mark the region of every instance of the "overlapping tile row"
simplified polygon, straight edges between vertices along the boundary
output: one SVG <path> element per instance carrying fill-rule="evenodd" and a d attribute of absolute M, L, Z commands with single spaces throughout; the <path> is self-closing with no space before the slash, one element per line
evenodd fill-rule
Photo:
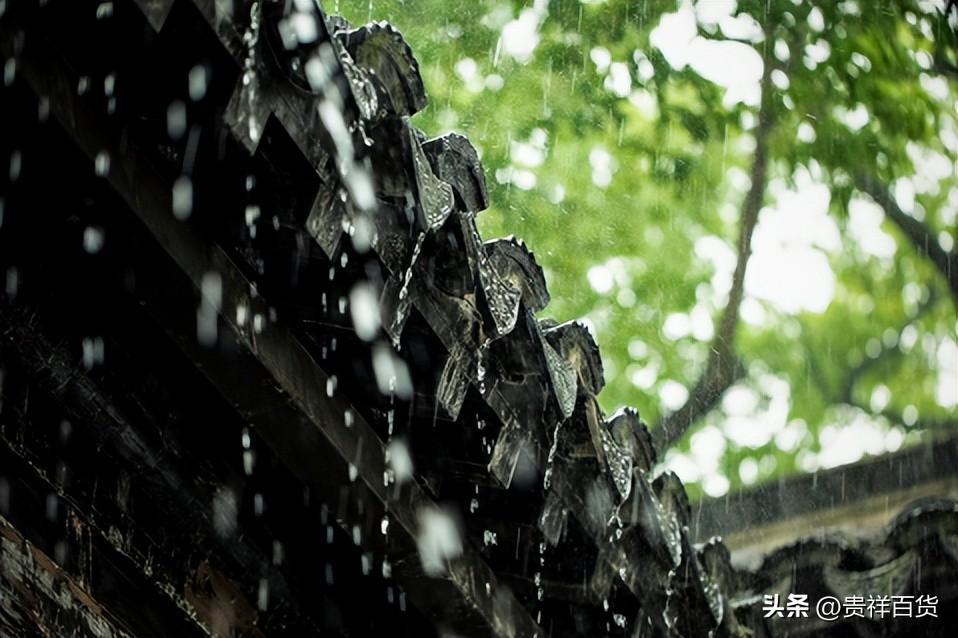
<path fill-rule="evenodd" d="M 475 423 L 478 417 L 462 413 L 467 393 L 475 392 L 500 422 L 487 471 L 508 489 L 523 455 L 530 457 L 544 492 L 539 526 L 545 543 L 561 545 L 567 517 L 574 517 L 599 551 L 588 588 L 597 603 L 607 598 L 614 582 L 621 581 L 639 599 L 640 616 L 626 620 L 668 635 L 741 634 L 722 589 L 687 539 L 689 509 L 681 482 L 671 473 L 655 473 L 656 456 L 646 427 L 634 411 L 625 409 L 607 418 L 595 400 L 604 383 L 600 353 L 586 325 L 574 322 L 559 325 L 535 316 L 549 301 L 544 276 L 530 249 L 515 239 L 482 241 L 475 218 L 489 203 L 479 156 L 467 139 L 455 133 L 431 140 L 408 120 L 427 101 L 415 59 L 399 33 L 385 22 L 356 27 L 324 14 L 311 3 L 294 3 L 287 14 L 266 4 L 251 9 L 261 32 L 258 39 L 291 85 L 309 87 L 320 116 L 320 129 L 306 134 L 329 139 L 326 147 L 332 159 L 317 167 L 324 179 L 306 227 L 333 263 L 346 243 L 361 253 L 368 248 L 379 257 L 387 272 L 379 301 L 385 335 L 403 354 L 403 331 L 413 311 L 431 328 L 447 353 L 433 394 L 444 415 L 460 424 Z M 233 130 L 250 130 L 249 121 L 263 117 L 255 106 L 233 112 Z M 245 104 L 250 83 L 245 80 L 234 95 L 234 103 Z M 294 25 L 311 20 L 318 26 L 303 36 Z M 335 106 L 343 116 L 326 112 Z M 292 137 L 303 129 L 293 124 Z"/>

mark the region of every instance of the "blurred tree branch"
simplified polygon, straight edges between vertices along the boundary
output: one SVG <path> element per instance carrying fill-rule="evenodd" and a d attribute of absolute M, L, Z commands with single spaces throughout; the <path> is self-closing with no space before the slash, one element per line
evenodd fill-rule
<path fill-rule="evenodd" d="M 953 64 L 940 56 L 936 56 L 934 60 L 933 67 L 934 70 L 943 75 L 947 75 L 953 78 L 958 78 L 958 65 Z"/>
<path fill-rule="evenodd" d="M 940 51 L 934 55 L 933 62 L 933 70 L 954 80 L 958 79 L 958 64 L 947 59 L 945 53 Z M 958 19 L 958 0 L 948 0 L 941 12 L 945 28 L 950 29 L 950 15 L 953 10 Z M 956 48 L 953 52 L 955 58 L 958 58 L 958 32 L 952 30 L 952 40 Z"/>
<path fill-rule="evenodd" d="M 933 291 L 926 298 L 897 330 L 896 344 L 891 346 L 883 343 L 877 354 L 865 357 L 849 371 L 848 375 L 839 384 L 837 389 L 829 386 L 825 377 L 824 369 L 815 353 L 816 349 L 809 344 L 805 345 L 810 376 L 817 387 L 831 403 L 847 405 L 869 415 L 882 417 L 891 423 L 899 426 L 906 430 L 937 430 L 958 427 L 958 422 L 953 418 L 918 418 L 909 424 L 903 413 L 886 407 L 876 410 L 855 396 L 855 388 L 863 376 L 887 357 L 901 352 L 897 346 L 906 328 L 918 320 L 930 309 L 934 306 L 937 299 Z"/>
<path fill-rule="evenodd" d="M 848 404 L 869 411 L 856 398 L 854 392 L 858 383 L 863 376 L 891 353 L 900 355 L 901 351 L 898 347 L 903 334 L 907 327 L 920 319 L 926 312 L 932 308 L 937 300 L 934 290 L 930 290 L 928 296 L 920 302 L 913 314 L 908 317 L 896 331 L 896 337 L 894 345 L 885 344 L 884 339 L 880 339 L 881 346 L 878 352 L 873 356 L 866 355 L 861 361 L 850 370 L 835 398 L 837 402 Z"/>
<path fill-rule="evenodd" d="M 728 388 L 745 375 L 745 367 L 735 351 L 734 341 L 739 318 L 739 311 L 744 295 L 745 272 L 752 252 L 751 241 L 766 190 L 769 158 L 768 138 L 772 127 L 771 64 L 766 52 L 761 82 L 761 101 L 755 133 L 755 149 L 750 172 L 750 187 L 742 203 L 739 234 L 737 245 L 738 254 L 728 301 L 721 316 L 717 332 L 711 345 L 705 369 L 692 389 L 686 402 L 677 410 L 660 418 L 652 431 L 658 450 L 665 450 L 683 436 L 693 423 L 713 409 Z"/>
<path fill-rule="evenodd" d="M 667 449 L 683 436 L 695 422 L 715 408 L 728 388 L 744 376 L 745 368 L 735 349 L 735 338 L 744 291 L 745 274 L 751 254 L 751 240 L 766 191 L 769 157 L 768 139 L 772 126 L 771 72 L 776 68 L 766 50 L 761 85 L 762 100 L 755 132 L 755 150 L 750 173 L 750 188 L 741 206 L 739 235 L 737 246 L 738 254 L 728 301 L 722 313 L 704 370 L 692 388 L 686 402 L 677 410 L 660 418 L 652 432 L 659 450 Z M 906 213 L 900 208 L 887 187 L 873 175 L 861 172 L 854 176 L 858 190 L 869 195 L 883 210 L 885 214 L 903 233 L 918 252 L 926 257 L 946 279 L 953 299 L 958 305 L 958 253 L 943 250 L 931 228 Z M 838 402 L 869 411 L 856 403 L 853 392 L 858 380 L 876 361 L 867 357 L 851 373 L 839 390 L 826 392 Z M 903 424 L 902 415 L 884 414 L 890 420 Z M 923 305 L 919 314 L 927 309 Z M 785 65 L 790 66 L 791 57 Z"/>
<path fill-rule="evenodd" d="M 949 286 L 954 303 L 958 306 L 958 254 L 955 250 L 947 251 L 939 244 L 931 228 L 902 210 L 886 186 L 874 176 L 860 171 L 855 176 L 855 182 L 858 189 L 872 198 L 883 210 L 887 218 L 898 227 L 918 252 L 928 258 L 944 277 Z"/>

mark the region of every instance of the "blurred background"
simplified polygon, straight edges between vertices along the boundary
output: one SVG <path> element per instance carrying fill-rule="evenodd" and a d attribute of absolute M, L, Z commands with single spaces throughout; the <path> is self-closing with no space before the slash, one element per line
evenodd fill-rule
<path fill-rule="evenodd" d="M 632 404 L 671 448 L 664 460 L 687 483 L 691 497 L 714 496 L 789 475 L 834 467 L 954 432 L 958 421 L 958 259 L 955 248 L 958 207 L 958 6 L 947 2 L 762 0 L 638 1 L 343 0 L 325 5 L 354 23 L 387 19 L 401 30 L 419 59 L 431 103 L 413 122 L 432 136 L 455 130 L 467 134 L 481 152 L 493 206 L 478 218 L 485 238 L 514 234 L 526 241 L 545 270 L 553 300 L 543 314 L 561 320 L 586 317 L 600 344 L 608 384 L 599 399 L 605 411 Z"/>

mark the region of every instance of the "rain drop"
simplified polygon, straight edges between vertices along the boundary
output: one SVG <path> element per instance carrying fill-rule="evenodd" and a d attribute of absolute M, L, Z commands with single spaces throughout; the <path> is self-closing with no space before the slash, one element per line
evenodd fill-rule
<path fill-rule="evenodd" d="M 170 104 L 167 110 L 166 122 L 167 126 L 167 133 L 171 139 L 178 140 L 182 138 L 185 133 L 187 126 L 187 121 L 186 106 L 182 101 L 176 100 Z"/>
<path fill-rule="evenodd" d="M 110 156 L 107 151 L 99 151 L 95 158 L 95 172 L 97 176 L 104 177 L 108 175 L 110 167 Z"/>
<path fill-rule="evenodd" d="M 193 206 L 193 187 L 191 177 L 182 174 L 174 183 L 172 193 L 172 208 L 174 216 L 180 220 L 185 220 L 191 215 Z"/>
<path fill-rule="evenodd" d="M 189 87 L 189 97 L 195 102 L 202 100 L 205 96 L 207 92 L 208 78 L 208 73 L 207 68 L 203 65 L 196 65 L 190 70 L 188 83 Z"/>
<path fill-rule="evenodd" d="M 104 237 L 102 229 L 91 226 L 85 229 L 83 237 L 83 242 L 84 250 L 89 254 L 98 254 L 104 245 Z"/>

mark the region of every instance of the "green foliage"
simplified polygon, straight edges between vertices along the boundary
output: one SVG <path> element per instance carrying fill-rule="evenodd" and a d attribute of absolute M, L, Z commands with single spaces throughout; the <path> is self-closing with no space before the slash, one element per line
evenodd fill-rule
<path fill-rule="evenodd" d="M 594 323 L 606 366 L 607 386 L 599 398 L 606 410 L 630 403 L 652 424 L 667 410 L 662 395 L 671 380 L 691 389 L 703 368 L 725 295 L 702 246 L 723 246 L 733 261 L 754 143 L 756 108 L 724 100 L 725 89 L 688 67 L 675 69 L 649 38 L 664 16 L 684 6 L 675 2 L 555 0 L 535 3 L 452 0 L 376 0 L 370 3 L 326 2 L 326 8 L 356 23 L 387 18 L 402 31 L 419 58 L 431 103 L 414 121 L 430 135 L 456 129 L 468 135 L 481 152 L 493 206 L 479 217 L 485 237 L 514 233 L 527 241 L 546 271 L 553 299 L 546 313 L 561 320 L 586 316 Z M 856 228 L 864 197 L 854 189 L 857 173 L 873 175 L 907 203 L 910 183 L 916 185 L 913 212 L 947 251 L 954 245 L 958 210 L 956 84 L 935 65 L 955 64 L 958 41 L 936 4 L 911 0 L 823 2 L 796 0 L 741 0 L 732 15 L 752 15 L 765 33 L 746 43 L 771 66 L 770 172 L 763 200 L 774 207 L 785 189 L 812 182 L 828 187 L 827 219 L 788 209 L 796 225 L 835 224 L 838 245 L 816 245 L 835 277 L 834 293 L 822 311 L 786 309 L 750 294 L 736 336 L 736 350 L 749 371 L 738 387 L 759 400 L 748 416 L 758 435 L 742 436 L 730 401 L 703 418 L 676 448 L 690 457 L 709 492 L 721 493 L 724 474 L 733 487 L 830 462 L 819 454 L 843 427 L 864 421 L 886 449 L 921 437 L 929 424 L 956 419 L 954 406 L 936 401 L 940 348 L 955 347 L 955 302 L 942 275 L 886 217 L 878 221 L 893 250 L 878 255 Z M 538 39 L 527 60 L 511 54 L 502 29 L 515 18 L 539 24 L 526 36 Z M 692 315 L 692 334 L 666 333 L 662 328 L 675 313 L 679 324 Z M 699 37 L 723 41 L 724 25 L 698 23 Z M 723 439 L 716 468 L 702 465 L 713 441 Z M 759 232 L 772 214 L 766 209 L 760 217 Z"/>

